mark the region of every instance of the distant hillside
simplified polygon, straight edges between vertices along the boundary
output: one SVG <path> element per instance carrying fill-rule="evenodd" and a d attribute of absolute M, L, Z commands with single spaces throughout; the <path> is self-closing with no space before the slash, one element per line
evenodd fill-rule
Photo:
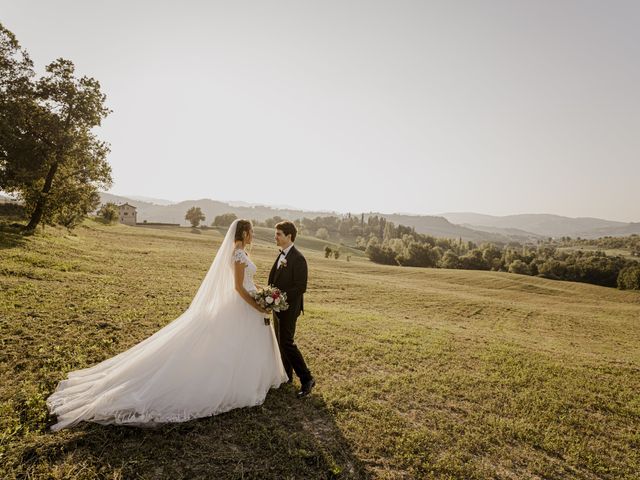
<path fill-rule="evenodd" d="M 159 205 L 129 197 L 123 197 L 101 192 L 102 202 L 128 203 L 137 207 L 138 211 L 138 221 L 177 223 L 184 225 L 189 225 L 184 216 L 187 210 L 194 206 L 200 207 L 206 218 L 205 223 L 209 225 L 217 215 L 234 212 L 237 216 L 261 221 L 276 216 L 293 220 L 305 217 L 311 218 L 342 215 L 341 213 L 325 211 L 307 211 L 292 209 L 285 209 L 266 206 L 243 206 L 237 202 L 232 205 L 228 203 L 207 199 L 185 201 L 169 205 Z M 432 235 L 436 237 L 461 238 L 465 241 L 506 243 L 510 241 L 527 241 L 524 236 L 499 233 L 484 232 L 452 224 L 446 218 L 433 216 L 418 216 L 391 214 L 371 213 L 365 214 L 365 218 L 375 215 L 382 216 L 395 223 L 413 227 L 420 233 Z"/>
<path fill-rule="evenodd" d="M 447 238 L 460 238 L 478 243 L 489 242 L 505 244 L 509 242 L 534 243 L 541 238 L 566 236 L 588 238 L 595 238 L 608 235 L 621 236 L 640 232 L 640 223 L 625 223 L 593 218 L 573 218 L 547 214 L 532 214 L 514 215 L 501 217 L 474 213 L 446 213 L 439 216 L 392 214 L 370 212 L 364 214 L 365 218 L 376 215 L 381 216 L 394 223 L 414 227 L 418 233 Z M 272 206 L 254 205 L 238 201 L 229 203 L 210 199 L 191 200 L 169 204 L 158 204 L 167 201 L 142 197 L 126 197 L 100 192 L 102 202 L 128 203 L 138 208 L 138 221 L 188 224 L 184 217 L 187 210 L 194 206 L 200 207 L 206 217 L 205 224 L 210 225 L 215 216 L 225 213 L 233 213 L 237 216 L 261 221 L 276 216 L 293 220 L 305 217 L 311 218 L 344 215 L 334 211 L 308 211 L 292 208 L 280 208 Z"/>
<path fill-rule="evenodd" d="M 578 236 L 582 238 L 592 239 L 599 238 L 605 236 L 626 236 L 634 234 L 640 235 L 640 222 L 634 222 L 630 223 L 621 225 L 623 226 L 612 228 L 606 228 L 596 229 L 580 233 Z"/>
<path fill-rule="evenodd" d="M 466 212 L 452 212 L 441 215 L 454 223 L 468 225 L 475 229 L 499 229 L 504 232 L 508 229 L 515 229 L 546 237 L 558 237 L 565 236 L 589 238 L 595 238 L 608 235 L 615 236 L 621 236 L 640 232 L 640 223 L 627 223 L 588 217 L 575 218 L 549 214 L 526 214 L 503 216 L 495 216 Z"/>
<path fill-rule="evenodd" d="M 170 205 L 176 203 L 175 201 L 150 197 L 140 196 L 129 196 L 128 198 L 149 203 L 160 205 Z"/>
<path fill-rule="evenodd" d="M 547 237 L 515 228 L 502 228 L 487 226 L 483 226 L 467 224 L 461 224 L 465 227 L 476 230 L 509 236 L 511 238 L 522 243 L 534 243 L 538 240 L 546 239 Z"/>
<path fill-rule="evenodd" d="M 379 215 L 396 224 L 414 227 L 418 233 L 430 235 L 443 238 L 461 238 L 466 241 L 473 241 L 477 243 L 483 242 L 506 243 L 513 241 L 531 241 L 526 239 L 521 235 L 515 236 L 501 232 L 489 232 L 454 224 L 442 216 L 427 216 L 371 213 L 364 216 Z"/>
<path fill-rule="evenodd" d="M 205 223 L 210 225 L 215 216 L 225 213 L 234 213 L 239 217 L 263 221 L 274 216 L 293 219 L 308 217 L 340 215 L 336 212 L 308 211 L 289 209 L 280 209 L 267 206 L 246 206 L 222 202 L 209 199 L 191 200 L 165 205 L 160 205 L 127 197 L 118 196 L 107 193 L 100 192 L 102 202 L 128 203 L 137 207 L 139 221 L 145 220 L 153 222 L 179 223 L 184 226 L 189 224 L 184 218 L 187 210 L 194 206 L 200 207 L 206 217 Z"/>

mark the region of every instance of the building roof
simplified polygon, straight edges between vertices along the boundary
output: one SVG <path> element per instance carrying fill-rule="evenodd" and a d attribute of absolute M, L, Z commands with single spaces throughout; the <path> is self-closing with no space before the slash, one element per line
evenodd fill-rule
<path fill-rule="evenodd" d="M 136 207 L 127 203 L 126 201 L 124 204 L 118 205 L 119 209 L 121 207 L 128 206 L 134 209 L 136 209 Z"/>

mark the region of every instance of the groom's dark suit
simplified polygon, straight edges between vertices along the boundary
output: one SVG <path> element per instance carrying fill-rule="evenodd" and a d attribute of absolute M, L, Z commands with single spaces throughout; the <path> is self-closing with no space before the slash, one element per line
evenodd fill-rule
<path fill-rule="evenodd" d="M 274 325 L 279 346 L 282 360 L 287 375 L 292 379 L 292 369 L 297 374 L 302 384 L 313 378 L 298 348 L 294 342 L 294 337 L 297 318 L 304 309 L 303 296 L 307 286 L 308 269 L 306 259 L 293 245 L 285 257 L 286 263 L 278 268 L 279 254 L 269 274 L 268 284 L 275 286 L 287 294 L 288 309 L 281 312 L 275 313 Z"/>

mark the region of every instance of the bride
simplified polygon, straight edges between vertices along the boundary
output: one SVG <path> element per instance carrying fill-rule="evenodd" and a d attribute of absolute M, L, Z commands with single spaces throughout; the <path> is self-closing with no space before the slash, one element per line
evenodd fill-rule
<path fill-rule="evenodd" d="M 252 280 L 257 268 L 245 252 L 245 246 L 252 242 L 253 228 L 248 220 L 236 220 L 231 225 L 201 285 L 187 310 L 161 330 L 129 349 L 92 367 L 71 372 L 46 401 L 50 412 L 58 417 L 51 430 L 59 430 L 86 420 L 102 424 L 151 425 L 168 422 L 180 422 L 221 413 L 236 408 L 262 404 L 270 388 L 277 387 L 288 379 L 282 363 L 274 330 L 263 321 L 266 312 L 257 305 L 250 294 L 256 287 Z"/>

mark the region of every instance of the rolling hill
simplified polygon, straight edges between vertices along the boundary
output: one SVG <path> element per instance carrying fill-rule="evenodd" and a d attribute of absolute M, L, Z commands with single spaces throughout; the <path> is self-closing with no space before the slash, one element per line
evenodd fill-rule
<path fill-rule="evenodd" d="M 137 207 L 139 222 L 145 219 L 151 222 L 178 223 L 186 226 L 188 223 L 184 217 L 187 210 L 194 206 L 200 207 L 206 217 L 205 223 L 210 224 L 216 216 L 226 213 L 234 213 L 241 218 L 256 219 L 262 221 L 277 215 L 282 217 L 295 219 L 305 216 L 309 217 L 338 215 L 334 212 L 316 212 L 299 210 L 281 209 L 258 205 L 246 206 L 238 204 L 231 205 L 227 203 L 209 199 L 191 200 L 164 205 L 154 203 L 147 201 L 142 201 L 101 192 L 101 203 L 111 202 L 120 203 L 126 202 Z"/>
<path fill-rule="evenodd" d="M 298 320 L 296 340 L 319 384 L 307 400 L 298 402 L 291 386 L 272 390 L 263 405 L 186 423 L 143 429 L 85 424 L 52 435 L 46 430 L 49 420 L 44 401 L 69 370 L 86 367 L 125 350 L 173 320 L 187 307 L 211 263 L 224 232 L 217 229 L 166 228 L 106 226 L 89 219 L 73 233 L 54 227 L 30 237 L 0 231 L 0 404 L 0 478 L 78 478 L 231 479 L 246 478 L 371 479 L 537 479 L 542 478 L 633 479 L 640 469 L 639 439 L 640 423 L 640 293 L 505 273 L 381 266 L 356 256 L 350 261 L 323 258 L 324 241 L 300 244 L 311 268 L 305 315 Z M 260 281 L 265 278 L 276 251 L 265 228 L 251 249 Z"/>
<path fill-rule="evenodd" d="M 502 232 L 514 229 L 527 232 L 542 237 L 560 237 L 565 236 L 587 238 L 596 238 L 604 236 L 623 236 L 635 233 L 640 235 L 640 223 L 627 223 L 587 217 L 577 218 L 546 214 L 526 214 L 503 216 L 495 216 L 472 213 L 463 213 L 445 213 L 441 215 L 454 223 L 464 224 L 477 229 L 493 229 L 498 232 Z"/>
<path fill-rule="evenodd" d="M 375 212 L 364 212 L 365 218 L 375 215 L 382 216 L 394 223 L 414 227 L 418 233 L 447 238 L 461 239 L 478 243 L 489 242 L 503 244 L 511 242 L 534 243 L 540 239 L 565 236 L 588 238 L 595 238 L 608 235 L 621 236 L 636 233 L 640 234 L 640 223 L 624 223 L 592 218 L 574 218 L 543 214 L 531 214 L 500 217 L 471 213 L 447 213 L 440 215 L 425 215 L 391 214 Z M 325 211 L 307 211 L 290 208 L 282 208 L 249 204 L 242 202 L 224 202 L 208 199 L 192 200 L 167 204 L 166 200 L 159 200 L 155 203 L 130 197 L 124 197 L 101 192 L 102 202 L 129 203 L 137 207 L 139 221 L 174 223 L 189 225 L 183 217 L 187 210 L 194 206 L 200 207 L 206 217 L 205 223 L 210 224 L 215 216 L 225 213 L 235 213 L 238 217 L 252 219 L 263 220 L 276 216 L 293 220 L 305 217 L 339 216 L 344 213 Z"/>

